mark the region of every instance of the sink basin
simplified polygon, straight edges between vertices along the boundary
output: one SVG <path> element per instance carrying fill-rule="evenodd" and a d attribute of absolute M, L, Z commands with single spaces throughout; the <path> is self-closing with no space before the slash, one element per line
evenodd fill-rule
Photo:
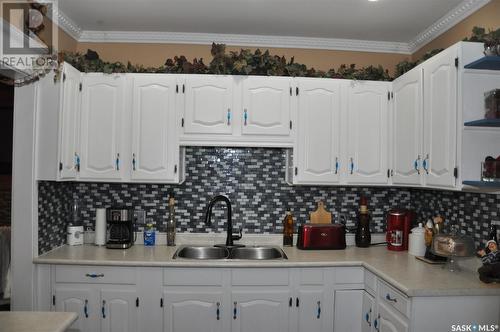
<path fill-rule="evenodd" d="M 172 259 L 185 259 L 206 260 L 229 259 L 254 260 L 270 260 L 287 259 L 286 255 L 281 248 L 272 246 L 242 247 L 237 247 L 229 249 L 224 247 L 206 246 L 183 246 L 176 251 Z"/>
<path fill-rule="evenodd" d="M 225 248 L 221 247 L 205 246 L 186 246 L 178 249 L 175 253 L 173 257 L 174 259 L 178 258 L 193 259 L 203 260 L 216 259 L 224 259 L 229 257 L 229 251 Z"/>
<path fill-rule="evenodd" d="M 286 255 L 281 248 L 277 247 L 260 246 L 258 247 L 246 247 L 236 248 L 232 249 L 230 257 L 232 259 L 264 260 L 287 259 Z"/>

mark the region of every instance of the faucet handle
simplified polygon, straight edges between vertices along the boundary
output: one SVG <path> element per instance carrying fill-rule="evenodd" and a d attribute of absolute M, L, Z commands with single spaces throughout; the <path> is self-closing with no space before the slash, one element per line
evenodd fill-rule
<path fill-rule="evenodd" d="M 242 231 L 241 226 L 238 230 L 238 233 L 236 234 L 233 233 L 232 235 L 232 239 L 235 240 L 240 240 L 242 237 Z"/>

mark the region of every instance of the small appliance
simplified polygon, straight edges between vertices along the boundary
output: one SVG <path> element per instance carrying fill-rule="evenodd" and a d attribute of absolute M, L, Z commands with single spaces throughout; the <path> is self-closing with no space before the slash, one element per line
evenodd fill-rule
<path fill-rule="evenodd" d="M 387 231 L 386 236 L 387 246 L 388 250 L 397 251 L 401 251 L 408 250 L 408 242 L 411 225 L 414 218 L 414 212 L 410 210 L 402 209 L 393 209 L 388 212 L 387 217 Z"/>
<path fill-rule="evenodd" d="M 74 246 L 75 245 L 83 245 L 84 243 L 84 230 L 83 226 L 73 226 L 71 225 L 67 227 L 67 241 L 68 245 Z"/>
<path fill-rule="evenodd" d="M 106 247 L 112 249 L 125 249 L 131 247 L 134 242 L 134 224 L 133 220 L 134 216 L 133 209 L 119 208 L 109 208 L 106 212 L 107 226 L 106 243 Z"/>
<path fill-rule="evenodd" d="M 346 232 L 345 225 L 337 223 L 335 224 L 306 224 L 298 227 L 298 234 L 297 247 L 300 249 L 317 249 L 325 250 L 330 249 L 337 250 L 346 248 L 346 241 L 345 236 Z"/>

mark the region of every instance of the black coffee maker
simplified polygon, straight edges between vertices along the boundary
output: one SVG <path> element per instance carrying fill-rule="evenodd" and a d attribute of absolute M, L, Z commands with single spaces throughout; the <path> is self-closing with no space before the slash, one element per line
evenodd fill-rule
<path fill-rule="evenodd" d="M 109 208 L 106 210 L 107 226 L 106 247 L 112 249 L 126 249 L 132 246 L 134 242 L 134 209 L 121 208 Z"/>

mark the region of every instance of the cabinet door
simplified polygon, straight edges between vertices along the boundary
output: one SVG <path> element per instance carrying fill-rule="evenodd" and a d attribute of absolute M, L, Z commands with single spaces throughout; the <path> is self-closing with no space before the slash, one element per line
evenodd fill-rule
<path fill-rule="evenodd" d="M 334 302 L 334 331 L 362 331 L 362 321 L 360 318 L 360 313 L 362 312 L 363 296 L 363 290 L 343 290 L 341 291 L 335 291 Z"/>
<path fill-rule="evenodd" d="M 329 323 L 332 319 L 331 308 L 329 313 L 324 287 L 313 287 L 311 286 L 307 287 L 303 286 L 298 292 L 298 296 L 299 302 L 295 301 L 292 305 L 295 305 L 298 311 L 298 332 L 308 332 L 312 331 L 319 332 L 325 332 L 329 330 Z M 333 297 L 333 294 L 329 295 Z M 331 324 L 330 329 L 331 331 Z"/>
<path fill-rule="evenodd" d="M 423 102 L 422 95 L 422 73 L 421 69 L 416 69 L 409 72 L 394 82 L 393 87 L 394 100 L 393 121 L 393 151 L 392 155 L 393 165 L 393 184 L 402 184 L 417 185 L 421 183 L 422 161 L 422 125 L 423 111 L 422 106 Z"/>
<path fill-rule="evenodd" d="M 191 75 L 186 75 L 185 86 L 181 90 L 185 91 L 184 124 L 184 134 L 232 134 L 233 130 L 233 78 L 229 76 Z"/>
<path fill-rule="evenodd" d="M 373 323 L 375 314 L 375 301 L 374 297 L 369 294 L 365 291 L 363 291 L 362 306 L 362 321 L 361 332 L 371 332 L 372 330 Z"/>
<path fill-rule="evenodd" d="M 129 287 L 131 288 L 111 289 L 102 289 L 100 298 L 101 332 L 132 332 L 137 331 L 138 307 L 139 303 L 135 287 Z"/>
<path fill-rule="evenodd" d="M 79 155 L 79 135 L 81 95 L 80 91 L 81 77 L 81 73 L 70 65 L 64 64 L 62 76 L 62 88 L 60 98 L 59 127 L 59 167 L 58 180 L 64 180 L 75 179 L 77 175 L 77 164 L 76 156 Z"/>
<path fill-rule="evenodd" d="M 223 307 L 223 294 L 219 291 L 193 290 L 166 290 L 164 293 L 164 332 L 219 332 L 223 331 L 223 313 L 231 309 Z M 228 318 L 227 313 L 224 317 Z"/>
<path fill-rule="evenodd" d="M 55 310 L 63 312 L 75 312 L 78 316 L 77 320 L 70 326 L 70 330 L 74 330 L 82 332 L 94 332 L 99 331 L 99 322 L 100 316 L 98 311 L 97 298 L 97 294 L 92 288 L 79 287 L 75 285 L 55 285 Z"/>
<path fill-rule="evenodd" d="M 387 307 L 382 303 L 378 303 L 378 312 L 377 317 L 374 323 L 374 328 L 379 332 L 408 332 L 408 324 L 405 320 L 401 318 L 391 309 Z"/>
<path fill-rule="evenodd" d="M 141 181 L 174 182 L 178 173 L 176 159 L 179 153 L 178 149 L 175 120 L 176 76 L 170 75 L 154 75 L 133 75 L 132 138 L 132 166 L 131 179 Z"/>
<path fill-rule="evenodd" d="M 290 123 L 291 117 L 291 78 L 269 77 L 248 77 L 243 79 L 242 87 L 243 109 L 241 129 L 243 135 L 255 135 L 288 136 L 291 132 L 291 127 Z"/>
<path fill-rule="evenodd" d="M 124 77 L 99 74 L 88 74 L 83 76 L 82 106 L 81 115 L 81 145 L 80 168 L 80 179 L 95 180 L 112 180 L 121 179 L 122 175 L 119 165 L 120 160 L 121 136 L 123 104 Z"/>
<path fill-rule="evenodd" d="M 424 166 L 427 170 L 425 178 L 425 184 L 430 186 L 451 187 L 455 187 L 454 169 L 456 165 L 456 155 L 457 143 L 456 135 L 457 107 L 457 68 L 455 67 L 456 49 L 451 47 L 430 60 L 423 66 L 424 79 Z"/>
<path fill-rule="evenodd" d="M 340 152 L 339 148 L 340 136 L 340 83 L 334 80 L 306 79 L 299 79 L 298 84 L 300 91 L 298 98 L 298 113 L 297 136 L 295 151 L 295 172 L 294 183 L 301 184 L 330 184 L 339 182 Z"/>
<path fill-rule="evenodd" d="M 388 180 L 387 172 L 388 168 L 388 96 L 390 84 L 376 82 L 363 82 L 357 81 L 348 86 L 346 116 L 348 122 L 347 127 L 347 135 L 345 144 L 346 148 L 345 170 L 347 171 L 347 183 L 387 184 Z"/>
<path fill-rule="evenodd" d="M 231 298 L 231 311 L 232 309 L 231 328 L 231 332 L 286 332 L 289 328 L 289 306 L 290 290 L 264 290 L 260 289 L 254 291 L 250 290 L 240 291 L 233 291 Z"/>

